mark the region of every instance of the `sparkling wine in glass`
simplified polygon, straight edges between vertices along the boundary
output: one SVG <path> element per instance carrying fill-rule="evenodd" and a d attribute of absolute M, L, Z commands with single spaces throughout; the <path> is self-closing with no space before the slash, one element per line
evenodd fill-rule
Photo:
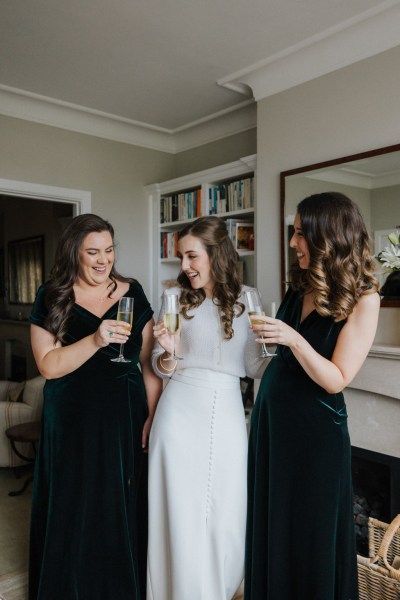
<path fill-rule="evenodd" d="M 257 319 L 257 315 L 261 316 L 265 316 L 265 313 L 263 309 L 260 295 L 257 289 L 251 289 L 245 291 L 245 298 L 247 306 L 248 312 L 248 317 L 251 325 L 254 324 L 262 324 L 264 321 L 260 319 Z M 262 353 L 260 354 L 260 358 L 266 358 L 276 356 L 276 353 L 269 352 L 265 344 L 262 342 Z"/>
<path fill-rule="evenodd" d="M 125 327 L 130 331 L 132 327 L 133 318 L 133 314 L 134 298 L 126 297 L 120 298 L 118 306 L 117 321 L 123 321 L 118 326 Z M 111 359 L 112 362 L 127 363 L 131 362 L 131 360 L 124 357 L 124 344 L 120 345 L 119 355 L 117 358 Z"/>
<path fill-rule="evenodd" d="M 163 318 L 164 324 L 168 331 L 172 336 L 173 350 L 172 354 L 166 359 L 163 358 L 164 361 L 173 360 L 180 360 L 183 358 L 176 354 L 175 347 L 175 336 L 179 333 L 180 321 L 180 311 L 179 296 L 176 294 L 166 294 L 164 298 L 164 313 Z"/>

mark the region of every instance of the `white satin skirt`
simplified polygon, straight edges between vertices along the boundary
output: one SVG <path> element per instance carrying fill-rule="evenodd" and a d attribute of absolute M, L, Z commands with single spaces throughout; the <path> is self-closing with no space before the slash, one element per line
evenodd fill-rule
<path fill-rule="evenodd" d="M 147 582 L 147 600 L 231 600 L 242 581 L 244 572 L 246 508 L 247 434 L 239 378 L 205 369 L 185 369 L 174 374 L 161 396 L 152 427 L 149 446 L 149 528 Z"/>

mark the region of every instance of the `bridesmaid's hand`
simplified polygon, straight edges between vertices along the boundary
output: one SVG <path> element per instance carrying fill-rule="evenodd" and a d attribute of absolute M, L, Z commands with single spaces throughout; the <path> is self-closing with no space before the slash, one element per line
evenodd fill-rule
<path fill-rule="evenodd" d="M 281 320 L 266 316 L 257 315 L 257 320 L 264 322 L 261 324 L 253 324 L 252 329 L 257 336 L 256 341 L 259 343 L 264 343 L 274 345 L 284 345 L 290 347 L 294 347 L 297 343 L 301 335 L 294 329 Z"/>
<path fill-rule="evenodd" d="M 154 325 L 153 330 L 153 336 L 162 347 L 165 350 L 170 354 L 173 354 L 174 342 L 172 335 L 168 333 L 168 330 L 165 325 L 163 320 L 161 319 Z"/>
<path fill-rule="evenodd" d="M 105 347 L 112 343 L 121 344 L 125 344 L 128 339 L 130 335 L 130 330 L 123 326 L 122 327 L 123 322 L 115 320 L 103 320 L 94 335 L 95 342 L 98 347 Z"/>

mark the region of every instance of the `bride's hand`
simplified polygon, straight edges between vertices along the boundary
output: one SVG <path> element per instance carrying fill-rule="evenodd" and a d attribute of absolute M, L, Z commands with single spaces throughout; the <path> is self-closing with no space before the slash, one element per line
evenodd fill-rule
<path fill-rule="evenodd" d="M 168 333 L 168 330 L 163 321 L 164 320 L 160 320 L 153 326 L 153 336 L 157 341 L 169 354 L 173 354 L 174 343 L 172 335 Z"/>

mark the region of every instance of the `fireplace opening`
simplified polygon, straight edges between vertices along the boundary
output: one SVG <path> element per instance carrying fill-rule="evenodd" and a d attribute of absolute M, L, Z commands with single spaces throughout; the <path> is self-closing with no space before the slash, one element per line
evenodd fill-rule
<path fill-rule="evenodd" d="M 352 447 L 353 510 L 356 534 L 357 552 L 364 556 L 368 556 L 368 518 L 372 517 L 388 523 L 400 512 L 400 459 L 398 458 L 356 447 Z"/>

